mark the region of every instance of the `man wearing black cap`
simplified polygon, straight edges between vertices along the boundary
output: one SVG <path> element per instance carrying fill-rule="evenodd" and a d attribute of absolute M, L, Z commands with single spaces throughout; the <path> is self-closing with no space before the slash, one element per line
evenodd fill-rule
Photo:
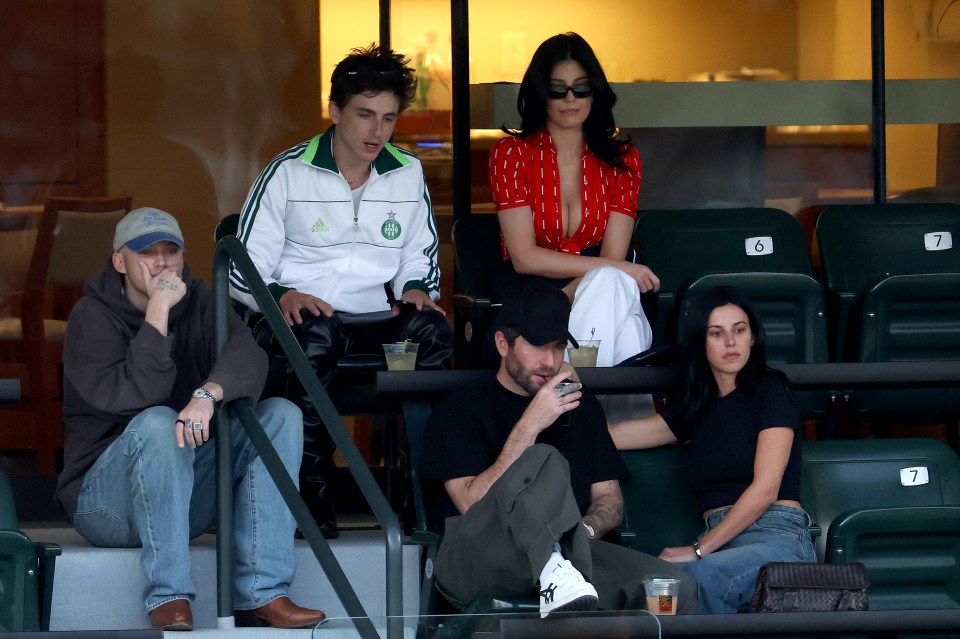
<path fill-rule="evenodd" d="M 445 533 L 436 562 L 436 576 L 442 593 L 458 607 L 488 596 L 527 596 L 539 591 L 541 615 L 574 610 L 641 608 L 644 603 L 642 580 L 645 574 L 658 573 L 680 578 L 679 613 L 696 611 L 697 589 L 695 581 L 674 564 L 600 540 L 622 520 L 623 502 L 619 482 L 629 475 L 609 435 L 603 410 L 590 391 L 557 388 L 573 376 L 573 369 L 563 361 L 566 343 L 573 340 L 567 330 L 570 302 L 556 287 L 533 281 L 502 307 L 495 339 L 501 361 L 496 376 L 472 388 L 450 394 L 434 410 L 427 428 L 423 473 L 435 523 L 445 517 Z"/>
<path fill-rule="evenodd" d="M 64 343 L 64 467 L 58 479 L 57 501 L 78 532 L 96 547 L 141 547 L 140 562 L 144 577 L 143 601 L 152 626 L 166 630 L 193 630 L 191 603 L 198 594 L 191 578 L 189 541 L 209 529 L 215 514 L 215 446 L 209 442 L 215 404 L 241 397 L 256 399 L 263 388 L 267 359 L 239 318 L 231 316 L 229 339 L 217 358 L 213 352 L 213 308 L 211 292 L 203 281 L 191 278 L 184 261 L 184 239 L 175 217 L 156 208 L 141 208 L 130 212 L 116 225 L 114 252 L 102 271 L 85 284 L 85 295 L 71 311 Z M 325 618 L 324 612 L 298 606 L 286 595 L 294 575 L 294 520 L 238 419 L 219 426 L 232 431 L 235 535 L 234 598 L 238 626 L 312 627 Z M 291 477 L 296 481 L 303 447 L 302 418 L 299 409 L 286 399 L 272 398 L 257 404 L 255 412 Z"/>

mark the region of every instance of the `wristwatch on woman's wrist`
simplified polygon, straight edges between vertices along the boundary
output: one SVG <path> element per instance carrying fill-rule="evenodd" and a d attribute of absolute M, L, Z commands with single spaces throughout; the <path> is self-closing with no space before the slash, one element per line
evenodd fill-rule
<path fill-rule="evenodd" d="M 697 540 L 698 541 L 694 541 L 692 545 L 698 561 L 703 558 L 703 555 L 701 550 L 699 541 Z"/>

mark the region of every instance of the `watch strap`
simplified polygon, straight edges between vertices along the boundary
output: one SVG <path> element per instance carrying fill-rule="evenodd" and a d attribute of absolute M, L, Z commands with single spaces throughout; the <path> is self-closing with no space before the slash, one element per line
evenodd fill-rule
<path fill-rule="evenodd" d="M 216 399 L 207 389 L 201 387 L 195 390 L 192 395 L 195 398 L 202 398 L 207 399 L 214 404 L 218 403 Z"/>

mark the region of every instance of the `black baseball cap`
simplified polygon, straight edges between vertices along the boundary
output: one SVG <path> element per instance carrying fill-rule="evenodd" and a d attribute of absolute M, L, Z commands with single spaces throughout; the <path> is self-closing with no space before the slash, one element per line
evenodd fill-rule
<path fill-rule="evenodd" d="M 498 317 L 498 325 L 501 329 L 507 327 L 514 328 L 526 341 L 535 346 L 539 346 L 559 340 L 567 340 L 579 349 L 578 343 L 568 331 L 568 323 L 571 307 L 570 301 L 561 289 L 542 281 L 535 280 L 528 283 L 514 295 L 509 297 L 504 301 Z"/>

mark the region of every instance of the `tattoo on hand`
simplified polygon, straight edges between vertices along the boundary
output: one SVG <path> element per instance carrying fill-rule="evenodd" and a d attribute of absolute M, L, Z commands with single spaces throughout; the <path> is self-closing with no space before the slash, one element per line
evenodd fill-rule
<path fill-rule="evenodd" d="M 160 279 L 157 283 L 157 287 L 161 289 L 172 290 L 178 290 L 179 286 L 175 283 L 164 279 Z"/>

